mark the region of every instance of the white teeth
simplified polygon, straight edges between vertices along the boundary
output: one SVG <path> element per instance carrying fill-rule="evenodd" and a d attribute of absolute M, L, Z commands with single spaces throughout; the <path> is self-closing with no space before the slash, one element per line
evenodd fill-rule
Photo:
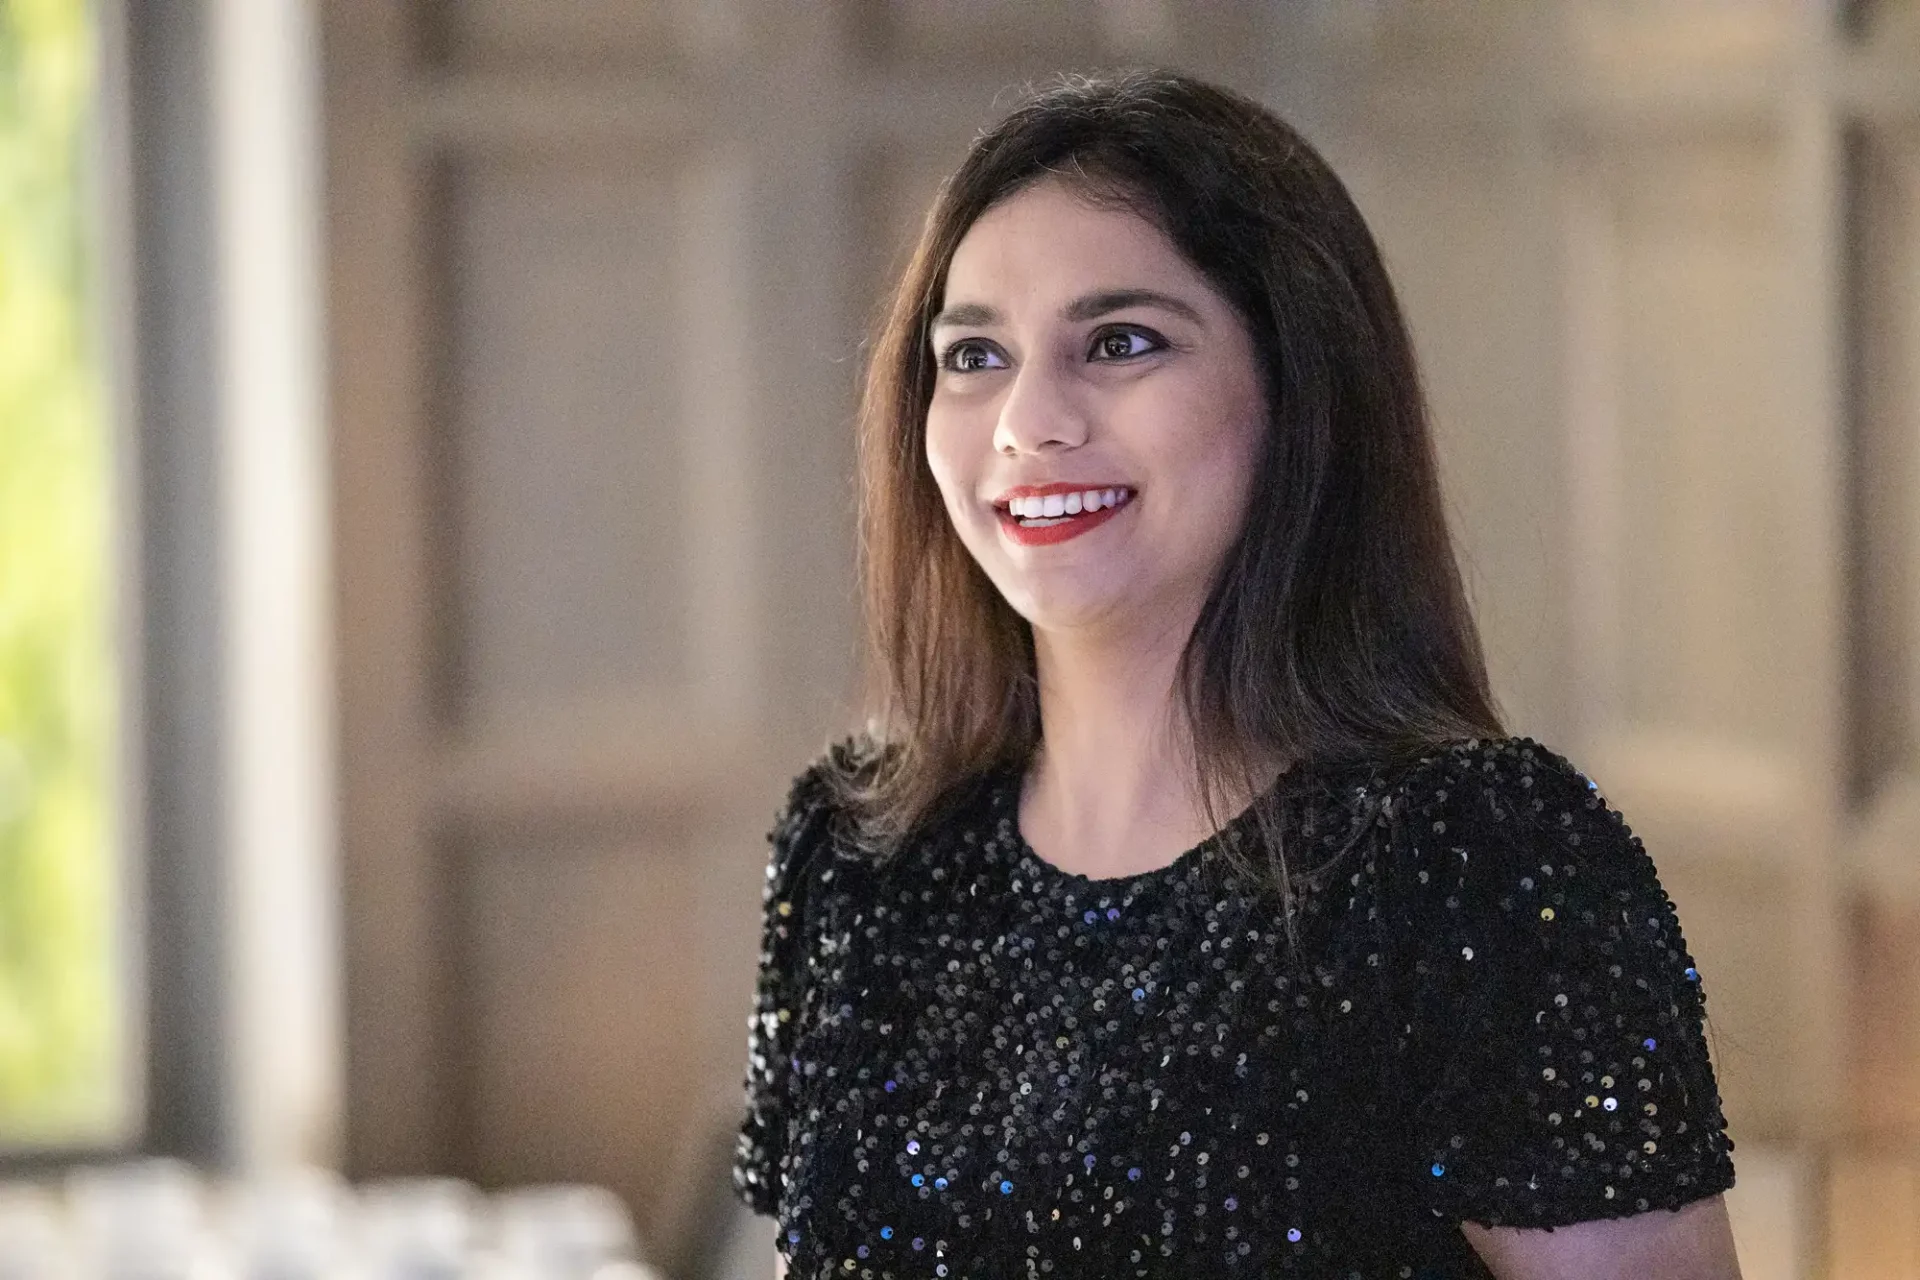
<path fill-rule="evenodd" d="M 1008 500 L 1008 513 L 1014 518 L 1026 520 L 1055 520 L 1084 513 L 1092 513 L 1119 506 L 1131 498 L 1131 490 L 1123 488 L 1084 491 L 1066 494 L 1019 497 Z"/>

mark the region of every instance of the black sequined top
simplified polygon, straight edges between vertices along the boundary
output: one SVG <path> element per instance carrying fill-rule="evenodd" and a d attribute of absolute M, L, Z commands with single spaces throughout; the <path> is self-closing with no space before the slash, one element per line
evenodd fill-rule
<path fill-rule="evenodd" d="M 1568 760 L 1527 737 L 1450 743 L 1412 764 L 1302 764 L 1276 784 L 1290 866 L 1326 866 L 1299 895 L 1295 952 L 1271 890 L 1248 891 L 1209 842 L 1156 871 L 1095 880 L 1044 863 L 1017 833 L 1017 775 L 986 779 L 963 809 L 881 865 L 860 856 L 838 832 L 820 763 L 799 778 L 771 839 L 762 949 L 733 1179 L 739 1197 L 779 1221 L 777 1239 L 794 1279 L 930 1277 L 1487 1277 L 1458 1223 L 1541 1227 L 1677 1207 L 1732 1185 L 1731 1149 L 1702 1032 L 1703 994 L 1672 906 L 1640 841 Z M 1249 810 L 1224 829 L 1229 841 L 1257 839 Z"/>

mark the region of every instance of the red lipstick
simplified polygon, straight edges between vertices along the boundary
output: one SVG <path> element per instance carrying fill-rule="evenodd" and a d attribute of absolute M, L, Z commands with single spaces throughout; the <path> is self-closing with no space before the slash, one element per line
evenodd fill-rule
<path fill-rule="evenodd" d="M 1012 541 L 1023 546 L 1044 546 L 1062 543 L 1102 525 L 1132 504 L 1135 494 L 1130 485 L 1054 482 L 1049 484 L 1016 486 L 1003 492 L 994 504 L 1002 531 Z M 1056 516 L 1014 515 L 1010 507 L 1057 495 L 1092 493 L 1115 494 L 1111 506 L 1103 502 L 1099 510 L 1060 514 Z"/>

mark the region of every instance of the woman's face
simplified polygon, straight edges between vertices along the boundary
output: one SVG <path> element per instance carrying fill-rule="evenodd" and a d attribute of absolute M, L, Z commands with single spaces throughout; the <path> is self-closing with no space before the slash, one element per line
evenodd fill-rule
<path fill-rule="evenodd" d="M 1011 606 L 1039 630 L 1109 632 L 1178 626 L 1183 639 L 1241 525 L 1267 413 L 1253 344 L 1240 316 L 1152 223 L 1128 211 L 1096 208 L 1050 178 L 1025 189 L 980 216 L 955 250 L 931 336 L 937 372 L 925 430 L 930 466 L 957 534 Z"/>

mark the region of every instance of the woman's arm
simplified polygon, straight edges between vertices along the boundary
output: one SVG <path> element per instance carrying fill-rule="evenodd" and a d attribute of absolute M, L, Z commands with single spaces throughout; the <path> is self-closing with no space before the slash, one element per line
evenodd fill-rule
<path fill-rule="evenodd" d="M 1655 1275 L 1667 1280 L 1741 1280 L 1734 1242 L 1723 1198 L 1715 1195 L 1671 1211 L 1653 1211 L 1617 1219 L 1586 1222 L 1552 1229 L 1489 1228 L 1468 1221 L 1461 1229 L 1498 1280 L 1634 1280 Z"/>
<path fill-rule="evenodd" d="M 776 1252 L 775 1280 L 785 1280 L 787 1273 L 787 1263 L 784 1256 Z"/>

